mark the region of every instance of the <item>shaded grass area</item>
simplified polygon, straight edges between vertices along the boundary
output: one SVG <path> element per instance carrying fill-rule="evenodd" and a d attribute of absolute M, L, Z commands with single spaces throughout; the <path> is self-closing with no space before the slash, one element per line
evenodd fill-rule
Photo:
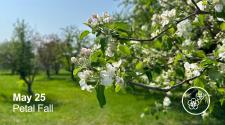
<path fill-rule="evenodd" d="M 58 75 L 54 75 L 51 79 L 47 79 L 44 75 L 40 74 L 36 79 L 33 85 L 33 89 L 35 93 L 46 93 L 47 101 L 44 103 L 49 104 L 54 104 L 54 112 L 50 113 L 38 112 L 31 113 L 27 113 L 13 112 L 12 107 L 13 103 L 12 98 L 13 93 L 25 93 L 26 86 L 24 86 L 18 83 L 19 78 L 15 75 L 12 76 L 6 73 L 0 75 L 0 125 L 63 125 L 61 124 L 68 125 L 179 125 L 183 124 L 185 125 L 214 124 L 221 124 L 223 123 L 217 120 L 213 120 L 203 121 L 200 116 L 193 116 L 186 113 L 183 109 L 179 100 L 181 98 L 174 98 L 172 101 L 172 105 L 167 113 L 159 112 L 154 115 L 147 115 L 141 119 L 140 116 L 146 107 L 153 108 L 155 101 L 162 102 L 163 94 L 157 93 L 141 94 L 131 94 L 123 92 L 119 93 L 114 93 L 111 89 L 107 89 L 106 93 L 107 103 L 104 108 L 100 108 L 96 99 L 94 90 L 92 93 L 80 90 L 79 86 L 75 83 L 70 80 L 70 75 L 65 73 Z"/>

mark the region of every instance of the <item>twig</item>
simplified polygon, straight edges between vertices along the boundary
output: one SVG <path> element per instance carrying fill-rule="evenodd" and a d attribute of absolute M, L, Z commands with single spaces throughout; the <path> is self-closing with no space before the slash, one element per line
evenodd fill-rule
<path fill-rule="evenodd" d="M 153 37 L 149 39 L 143 39 L 133 38 L 129 38 L 121 37 L 117 36 L 117 39 L 122 40 L 132 40 L 142 42 L 149 41 L 153 41 L 158 38 L 159 38 L 166 32 L 174 26 L 171 25 L 166 28 L 156 36 Z M 209 12 L 198 10 L 200 11 L 197 11 L 181 19 L 177 21 L 175 21 L 175 23 L 176 25 L 185 20 L 193 16 L 201 14 L 211 14 Z"/>
<path fill-rule="evenodd" d="M 178 87 L 186 83 L 188 83 L 193 80 L 201 76 L 202 74 L 205 70 L 205 68 L 201 70 L 200 73 L 202 73 L 198 76 L 195 76 L 191 78 L 184 80 L 179 83 L 168 88 L 155 87 L 140 83 L 129 82 L 129 84 L 144 88 L 145 89 L 150 90 L 154 90 L 158 91 L 167 92 L 177 88 Z"/>
<path fill-rule="evenodd" d="M 197 4 L 194 0 L 191 0 L 191 1 L 194 5 L 198 11 L 201 11 Z"/>

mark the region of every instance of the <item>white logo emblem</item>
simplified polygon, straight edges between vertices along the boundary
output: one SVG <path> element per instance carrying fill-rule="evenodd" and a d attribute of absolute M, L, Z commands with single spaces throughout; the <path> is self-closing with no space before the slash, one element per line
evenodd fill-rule
<path fill-rule="evenodd" d="M 206 111 L 209 107 L 210 103 L 210 98 L 208 92 L 204 89 L 200 87 L 192 87 L 188 89 L 187 89 L 184 93 L 182 97 L 182 105 L 185 110 L 190 114 L 195 115 L 199 115 Z"/>

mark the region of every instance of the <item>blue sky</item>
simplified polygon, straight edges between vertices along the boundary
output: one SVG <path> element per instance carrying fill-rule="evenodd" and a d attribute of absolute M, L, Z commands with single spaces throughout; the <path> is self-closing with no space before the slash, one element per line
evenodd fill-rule
<path fill-rule="evenodd" d="M 119 2 L 112 0 L 5 0 L 0 1 L 0 41 L 2 41 L 10 38 L 12 34 L 13 30 L 13 25 L 17 19 L 24 19 L 34 30 L 40 32 L 41 34 L 58 33 L 62 31 L 59 29 L 69 25 L 75 25 L 82 29 L 88 29 L 83 23 L 87 21 L 90 16 L 95 13 L 99 13 L 101 14 L 105 11 L 112 13 L 117 11 Z"/>

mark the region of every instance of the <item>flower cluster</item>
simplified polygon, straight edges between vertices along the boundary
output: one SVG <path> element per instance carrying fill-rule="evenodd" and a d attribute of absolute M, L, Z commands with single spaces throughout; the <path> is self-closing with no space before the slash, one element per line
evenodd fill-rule
<path fill-rule="evenodd" d="M 214 8 L 215 11 L 220 13 L 221 12 L 223 11 L 223 8 L 225 4 L 225 1 L 223 0 L 207 0 L 206 2 L 202 0 L 201 0 L 197 3 L 197 7 L 198 6 L 200 10 L 204 11 L 208 8 L 210 7 L 207 5 L 211 5 L 212 4 Z M 191 0 L 189 0 L 186 2 L 190 5 L 192 5 L 193 4 Z M 206 3 L 208 2 L 211 4 Z"/>
<path fill-rule="evenodd" d="M 225 39 L 222 40 L 222 45 L 218 46 L 218 52 L 219 54 L 218 55 L 221 60 L 224 60 L 225 58 Z"/>
<path fill-rule="evenodd" d="M 167 4 L 165 4 L 169 1 L 167 0 L 160 0 L 158 1 L 160 5 L 160 6 L 165 7 L 166 7 Z"/>
<path fill-rule="evenodd" d="M 170 80 L 173 75 L 174 72 L 173 69 L 170 69 L 166 71 L 164 69 L 162 72 L 159 76 L 156 77 L 155 81 L 158 83 L 160 83 L 164 86 L 169 87 L 170 83 Z"/>
<path fill-rule="evenodd" d="M 104 16 L 100 16 L 97 14 L 91 15 L 93 16 L 89 18 L 88 21 L 89 26 L 94 27 L 95 27 L 102 24 L 108 23 L 112 21 L 112 17 L 110 16 L 108 12 L 106 12 L 102 15 Z"/>
<path fill-rule="evenodd" d="M 200 74 L 199 68 L 196 63 L 193 63 L 191 64 L 187 62 L 185 62 L 184 66 L 185 70 L 185 74 L 187 78 L 196 77 L 194 76 L 199 76 Z"/>
<path fill-rule="evenodd" d="M 114 55 L 114 51 L 116 47 L 115 42 L 110 42 L 108 45 L 107 49 L 106 50 L 106 54 L 105 52 L 106 56 L 113 57 Z"/>
<path fill-rule="evenodd" d="M 75 58 L 77 57 L 71 57 L 71 63 L 78 65 L 86 66 L 89 65 L 88 57 L 89 57 L 91 53 L 91 49 L 85 48 L 81 48 L 81 50 L 79 56 L 80 57 Z"/>
<path fill-rule="evenodd" d="M 89 77 L 91 77 L 92 73 L 93 72 L 89 70 L 85 70 L 83 71 L 78 73 L 78 77 L 80 78 L 79 85 L 80 83 L 81 90 L 86 90 L 90 92 L 91 92 L 91 89 L 95 88 L 91 85 L 88 85 L 87 82 L 86 82 Z"/>
<path fill-rule="evenodd" d="M 116 76 L 116 72 L 120 66 L 122 62 L 121 59 L 120 61 L 112 63 L 113 64 L 106 64 L 106 70 L 103 70 L 100 72 L 101 84 L 105 86 L 111 86 L 115 80 L 116 78 L 116 82 L 119 83 L 123 83 L 123 79 L 117 76 L 118 77 L 114 77 Z"/>
<path fill-rule="evenodd" d="M 91 52 L 91 49 L 86 48 L 82 48 L 80 54 L 83 56 L 89 56 Z"/>
<path fill-rule="evenodd" d="M 192 29 L 192 25 L 190 21 L 189 20 L 185 20 L 183 21 L 178 24 L 177 25 L 177 30 L 176 34 L 180 37 L 188 38 L 190 36 Z"/>
<path fill-rule="evenodd" d="M 160 23 L 163 27 L 168 24 L 169 24 L 170 20 L 174 18 L 172 17 L 175 17 L 176 13 L 176 9 L 171 9 L 173 10 L 169 10 L 163 11 L 161 15 L 159 14 L 155 14 L 153 15 L 151 21 L 152 19 L 152 24 L 153 26 L 156 25 L 157 22 L 161 22 Z"/>
<path fill-rule="evenodd" d="M 166 96 L 163 101 L 163 105 L 164 107 L 168 107 L 171 103 L 170 99 L 168 99 L 170 98 Z"/>
<path fill-rule="evenodd" d="M 214 8 L 216 12 L 222 12 L 223 10 L 224 4 L 225 6 L 225 1 L 223 0 L 213 0 Z"/>

